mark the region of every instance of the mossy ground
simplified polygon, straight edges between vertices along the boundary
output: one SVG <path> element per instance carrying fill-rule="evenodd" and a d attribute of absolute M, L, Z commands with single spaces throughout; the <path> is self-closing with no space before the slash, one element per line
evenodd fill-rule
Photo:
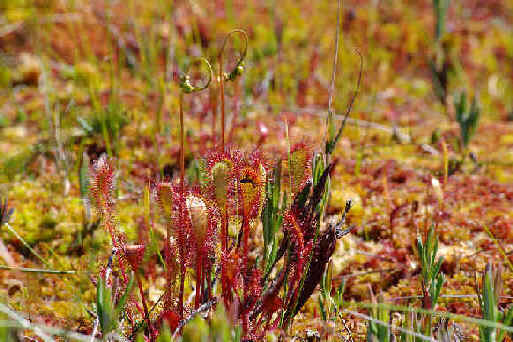
<path fill-rule="evenodd" d="M 0 294 L 14 309 L 29 314 L 32 320 L 90 333 L 93 320 L 87 311 L 92 309 L 96 291 L 93 282 L 110 252 L 110 239 L 102 229 L 84 230 L 84 208 L 79 185 L 79 172 L 83 151 L 93 160 L 104 150 L 116 156 L 119 222 L 129 239 L 136 239 L 143 213 L 142 194 L 145 185 L 176 169 L 178 153 L 178 88 L 170 81 L 170 57 L 182 62 L 187 56 L 202 55 L 213 60 L 226 33 L 234 28 L 245 28 L 250 38 L 246 70 L 241 80 L 227 86 L 228 125 L 232 144 L 250 152 L 258 145 L 270 156 L 287 152 L 286 127 L 291 143 L 305 141 L 317 149 L 323 139 L 336 24 L 336 1 L 142 1 L 19 1 L 9 1 L 0 16 L 0 192 L 16 210 L 10 225 L 49 263 L 44 266 L 5 227 L 0 234 L 17 266 L 75 270 L 76 275 L 53 275 L 0 270 Z M 483 227 L 488 227 L 507 254 L 513 249 L 513 50 L 513 2 L 509 0 L 453 2 L 449 15 L 447 40 L 455 70 L 450 79 L 450 89 L 479 94 L 483 117 L 469 149 L 477 156 L 477 165 L 469 160 L 443 184 L 443 145 L 431 142 L 435 130 L 447 144 L 450 158 L 458 158 L 459 127 L 433 95 L 428 60 L 433 53 L 433 15 L 430 0 L 408 2 L 344 1 L 335 109 L 342 114 L 358 78 L 359 58 L 353 51 L 356 47 L 364 57 L 363 82 L 351 118 L 384 124 L 389 130 L 362 127 L 350 122 L 334 154 L 338 162 L 332 181 L 331 215 L 339 214 L 348 198 L 354 199 L 348 222 L 357 226 L 355 232 L 341 240 L 333 258 L 335 283 L 347 278 L 346 300 L 370 301 L 369 284 L 374 293 L 383 292 L 387 299 L 420 294 L 418 263 L 414 250 L 415 237 L 432 221 L 437 223 L 447 282 L 442 294 L 474 294 L 474 272 L 483 270 L 486 261 L 504 262 L 503 255 Z M 185 97 L 188 156 L 197 155 L 211 146 L 211 113 L 205 110 L 208 93 Z M 125 117 L 124 126 L 107 137 L 100 131 L 87 132 L 82 122 L 94 122 L 94 115 L 111 104 Z M 289 333 L 301 335 L 304 327 L 323 330 L 315 300 L 310 301 Z M 476 298 L 442 300 L 441 309 L 476 317 L 481 315 Z M 513 270 L 505 268 L 505 295 L 512 296 Z M 348 315 L 349 324 L 356 334 L 364 334 L 364 322 Z M 399 141 L 393 134 L 394 126 L 411 140 Z M 476 335 L 477 327 L 465 324 L 465 333 Z M 156 221 L 157 235 L 164 230 Z M 151 298 L 158 296 L 149 288 Z"/>

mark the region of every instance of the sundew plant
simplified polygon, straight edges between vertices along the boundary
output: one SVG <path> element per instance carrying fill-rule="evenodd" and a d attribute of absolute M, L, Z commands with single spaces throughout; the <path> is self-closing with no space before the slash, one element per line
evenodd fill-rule
<path fill-rule="evenodd" d="M 153 203 L 158 205 L 167 232 L 158 249 L 163 251 L 160 260 L 147 249 L 149 234 L 140 234 L 140 241 L 128 241 L 116 219 L 114 162 L 104 155 L 94 163 L 91 169 L 91 196 L 102 219 L 102 224 L 111 236 L 113 251 L 105 270 L 99 275 L 97 313 L 103 337 L 115 330 L 130 338 L 140 336 L 155 342 L 166 328 L 175 336 L 179 336 L 190 317 L 199 313 L 207 314 L 217 306 L 223 306 L 232 325 L 240 328 L 242 340 L 261 340 L 269 330 L 289 327 L 299 311 L 314 292 L 335 249 L 336 241 L 349 232 L 342 223 L 323 225 L 323 218 L 330 189 L 329 181 L 334 165 L 325 154 L 318 152 L 304 142 L 293 145 L 285 158 L 269 159 L 257 151 L 245 153 L 233 146 L 226 146 L 222 130 L 219 146 L 199 157 L 201 167 L 196 182 L 187 182 L 185 177 L 184 154 L 184 112 L 182 107 L 183 95 L 203 91 L 210 85 L 213 73 L 210 63 L 203 59 L 203 64 L 208 68 L 209 76 L 206 85 L 195 87 L 188 75 L 180 76 L 180 176 L 155 183 L 151 190 Z M 161 268 L 166 280 L 159 301 L 150 308 L 144 286 L 152 286 L 151 279 L 143 279 L 148 269 Z M 247 46 L 246 32 L 237 30 L 244 38 L 245 44 L 234 70 L 219 76 L 221 103 L 221 127 L 224 127 L 224 82 L 234 81 L 241 74 Z M 330 152 L 340 137 L 340 131 L 330 144 Z M 138 294 L 130 294 L 134 281 L 139 289 Z M 256 239 L 264 239 L 263 249 L 255 244 Z M 221 71 L 224 50 L 220 51 L 219 63 Z"/>

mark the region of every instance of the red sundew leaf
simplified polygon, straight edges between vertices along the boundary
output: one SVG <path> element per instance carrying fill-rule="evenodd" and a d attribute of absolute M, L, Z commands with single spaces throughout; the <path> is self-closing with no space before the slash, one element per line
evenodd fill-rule
<path fill-rule="evenodd" d="M 265 189 L 266 175 L 265 170 L 262 165 L 258 164 L 258 165 L 246 167 L 241 170 L 239 184 L 241 201 L 242 203 L 242 213 L 246 219 L 251 220 L 257 217 L 260 213 L 262 209 L 264 198 L 265 200 Z"/>
<path fill-rule="evenodd" d="M 240 262 L 238 254 L 235 252 L 227 256 L 223 257 L 222 264 L 223 262 L 223 269 L 222 267 L 223 273 L 222 275 L 223 279 L 223 283 L 235 285 L 235 279 L 238 275 L 240 267 Z"/>
<path fill-rule="evenodd" d="M 241 309 L 241 313 L 243 316 L 252 312 L 256 304 L 262 293 L 261 277 L 261 273 L 259 269 L 254 269 L 251 271 L 246 271 L 247 273 L 252 272 L 248 277 L 249 279 L 244 279 L 244 294 L 245 292 L 244 301 Z M 254 329 L 249 330 L 253 333 Z"/>
<path fill-rule="evenodd" d="M 229 183 L 230 181 L 229 177 L 231 167 L 229 161 L 217 162 L 212 169 L 211 174 L 212 181 L 214 188 L 214 193 L 216 201 L 219 207 L 222 211 L 226 210 Z"/>
<path fill-rule="evenodd" d="M 177 199 L 176 203 L 177 205 L 173 222 L 173 226 L 175 230 L 175 234 L 177 239 L 177 245 L 182 263 L 187 265 L 191 265 L 193 259 L 192 256 L 192 252 L 194 245 L 194 240 L 192 239 L 191 222 L 189 214 L 186 205 L 185 199 L 187 195 L 185 193 L 180 195 Z"/>
<path fill-rule="evenodd" d="M 193 236 L 197 245 L 200 246 L 204 246 L 207 235 L 209 216 L 208 210 L 205 201 L 201 197 L 193 195 L 189 195 L 186 199 L 186 203 L 189 217 L 191 224 Z"/>
<path fill-rule="evenodd" d="M 260 270 L 256 269 L 254 269 L 252 273 L 251 282 L 250 280 L 249 289 L 252 296 L 259 297 L 261 293 L 262 289 L 261 284 L 261 278 L 262 274 Z"/>
<path fill-rule="evenodd" d="M 101 216 L 105 227 L 111 236 L 113 246 L 119 250 L 122 250 L 126 240 L 125 236 L 117 230 L 114 209 L 114 201 L 113 197 L 114 183 L 114 169 L 110 160 L 104 154 L 97 160 L 93 164 L 90 169 L 91 181 L 90 191 L 91 196 L 100 216 Z"/>
<path fill-rule="evenodd" d="M 168 183 L 159 183 L 157 186 L 157 198 L 167 225 L 169 238 L 173 237 L 176 241 L 176 245 L 178 252 L 180 263 L 187 265 L 191 265 L 192 261 L 192 252 L 195 245 L 193 238 L 191 223 L 191 218 L 187 206 L 187 197 L 193 194 L 187 189 L 181 189 L 181 186 Z"/>
<path fill-rule="evenodd" d="M 95 161 L 90 170 L 91 178 L 91 185 L 90 192 L 94 200 L 96 206 L 102 216 L 108 214 L 112 211 L 114 203 L 112 194 L 113 190 L 114 170 L 111 162 L 107 159 L 106 155 L 102 155 L 99 159 Z"/>
<path fill-rule="evenodd" d="M 157 186 L 157 196 L 159 205 L 165 218 L 170 222 L 173 216 L 173 203 L 174 191 L 173 184 L 169 183 L 159 183 Z"/>
<path fill-rule="evenodd" d="M 292 193 L 295 194 L 299 193 L 303 188 L 308 180 L 311 176 L 311 166 L 312 154 L 311 150 L 307 147 L 305 143 L 298 143 L 291 148 L 290 156 L 289 161 L 289 173 L 291 178 L 292 184 Z"/>
<path fill-rule="evenodd" d="M 332 162 L 325 170 L 314 188 L 307 194 L 308 198 L 306 202 L 302 203 L 300 194 L 296 195 L 291 210 L 304 236 L 304 241 L 310 241 L 314 236 L 318 222 L 319 216 L 316 210 L 317 205 L 319 204 L 324 193 L 327 180 L 334 167 Z M 310 186 L 311 182 L 309 180 L 306 185 Z M 308 189 L 305 187 L 302 192 L 303 193 Z"/>
<path fill-rule="evenodd" d="M 304 247 L 304 239 L 303 235 L 302 230 L 298 223 L 295 215 L 289 210 L 284 215 L 284 227 L 289 234 L 290 239 L 297 245 L 297 249 L 298 253 L 302 254 Z"/>
<path fill-rule="evenodd" d="M 243 215 L 246 220 L 252 220 L 260 215 L 265 199 L 266 176 L 266 171 L 264 163 L 259 152 L 255 152 L 247 156 L 238 174 L 238 186 L 239 200 L 242 204 L 242 209 L 239 215 Z"/>
<path fill-rule="evenodd" d="M 215 201 L 221 213 L 225 213 L 229 216 L 234 215 L 242 215 L 248 220 L 254 219 L 260 214 L 265 197 L 266 169 L 260 154 L 256 152 L 246 156 L 236 150 L 230 150 L 225 152 L 214 151 L 207 155 L 206 162 L 208 179 L 208 183 L 204 190 L 205 195 Z"/>
<path fill-rule="evenodd" d="M 187 210 L 191 228 L 191 244 L 194 244 L 195 248 L 195 253 L 207 262 L 207 266 L 212 261 L 208 262 L 206 261 L 211 259 L 209 257 L 214 255 L 218 240 L 217 237 L 217 230 L 220 219 L 219 211 L 215 203 L 202 196 L 198 190 L 194 190 L 187 195 L 186 202 Z"/>
<path fill-rule="evenodd" d="M 223 297 L 226 308 L 231 308 L 233 309 L 232 305 L 234 304 L 238 306 L 238 304 L 233 302 L 238 300 L 236 295 L 234 299 L 234 293 L 238 293 L 238 290 L 242 289 L 242 283 L 240 275 L 241 269 L 241 260 L 239 255 L 234 251 L 233 253 L 227 254 L 222 255 L 221 260 L 221 277 Z"/>
<path fill-rule="evenodd" d="M 237 151 L 229 151 L 223 152 L 215 151 L 208 154 L 206 158 L 207 173 L 208 177 L 208 182 L 204 192 L 210 198 L 215 201 L 219 209 L 223 214 L 226 209 L 227 214 L 234 214 L 236 206 L 236 195 L 237 191 L 236 186 L 243 158 L 241 153 Z"/>
<path fill-rule="evenodd" d="M 136 271 L 144 255 L 145 247 L 144 245 L 139 244 L 137 245 L 128 245 L 124 247 L 124 255 L 126 259 L 134 271 Z"/>

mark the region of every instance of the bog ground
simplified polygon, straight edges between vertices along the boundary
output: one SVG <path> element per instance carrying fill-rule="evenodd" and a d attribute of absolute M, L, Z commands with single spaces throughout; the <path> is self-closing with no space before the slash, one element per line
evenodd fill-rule
<path fill-rule="evenodd" d="M 500 341 L 512 339 L 513 231 L 513 0 L 324 1 L 158 1 L 8 0 L 0 5 L 0 341 L 98 340 L 197 341 L 251 340 L 410 341 Z"/>

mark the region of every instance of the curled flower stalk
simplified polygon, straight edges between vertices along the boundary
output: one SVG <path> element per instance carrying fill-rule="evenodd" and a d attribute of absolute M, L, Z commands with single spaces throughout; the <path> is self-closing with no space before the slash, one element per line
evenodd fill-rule
<path fill-rule="evenodd" d="M 180 177 L 182 189 L 185 183 L 185 161 L 184 138 L 184 125 L 183 102 L 183 94 L 189 94 L 201 91 L 209 87 L 213 77 L 212 78 L 213 73 L 212 68 L 209 62 L 204 58 L 199 58 L 197 61 L 206 65 L 208 69 L 208 78 L 205 84 L 198 86 L 191 83 L 190 77 L 187 73 L 181 76 L 179 85 L 181 90 L 179 97 L 179 114 L 180 136 Z"/>
<path fill-rule="evenodd" d="M 214 85 L 209 88 L 209 97 L 210 105 L 212 112 L 212 140 L 213 146 L 216 146 L 217 142 L 216 135 L 216 131 L 218 103 L 218 88 L 216 83 L 214 83 Z"/>
<path fill-rule="evenodd" d="M 224 84 L 225 81 L 233 81 L 237 79 L 243 73 L 244 69 L 244 61 L 247 54 L 248 37 L 245 31 L 240 29 L 230 31 L 225 37 L 218 58 L 219 68 L 219 72 L 218 79 L 220 92 L 221 102 L 221 151 L 225 151 L 225 107 Z M 223 63 L 225 51 L 226 46 L 229 39 L 235 35 L 241 35 L 243 42 L 243 46 L 240 52 L 239 58 L 237 61 L 235 67 L 231 71 L 227 73 L 223 71 Z"/>

